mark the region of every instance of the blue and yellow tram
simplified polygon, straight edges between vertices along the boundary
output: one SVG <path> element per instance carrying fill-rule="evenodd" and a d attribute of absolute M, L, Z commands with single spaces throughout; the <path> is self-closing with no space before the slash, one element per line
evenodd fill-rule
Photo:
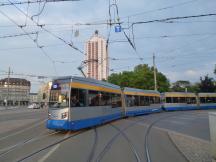
<path fill-rule="evenodd" d="M 50 93 L 47 127 L 48 129 L 59 130 L 77 130 L 102 124 L 125 117 L 161 112 L 163 108 L 166 111 L 187 110 L 211 109 L 216 108 L 216 93 L 198 93 L 200 94 L 181 92 L 167 92 L 160 94 L 159 92 L 151 90 L 144 90 L 125 87 L 127 88 L 122 89 L 118 86 L 109 83 L 88 78 L 74 77 L 61 77 L 53 80 L 53 82 Z"/>
<path fill-rule="evenodd" d="M 198 104 L 198 98 L 196 94 L 195 93 L 181 92 L 166 92 L 161 94 L 162 100 L 162 105 L 164 110 L 167 111 L 185 110 L 194 110 L 198 109 L 197 102 Z"/>
<path fill-rule="evenodd" d="M 151 113 L 158 112 L 162 111 L 160 101 L 160 94 L 158 91 L 148 90 L 144 90 L 132 88 L 125 87 L 124 90 L 125 106 L 126 116 L 133 116 L 147 114 Z"/>
<path fill-rule="evenodd" d="M 199 100 L 198 105 L 200 109 L 215 109 L 216 107 L 216 93 L 198 93 Z"/>
<path fill-rule="evenodd" d="M 47 122 L 47 128 L 57 130 L 77 130 L 105 123 L 114 120 L 124 117 L 124 110 L 122 106 L 121 96 L 122 94 L 120 87 L 112 84 L 87 78 L 75 77 L 63 77 L 54 80 L 52 86 L 50 95 L 49 118 Z"/>

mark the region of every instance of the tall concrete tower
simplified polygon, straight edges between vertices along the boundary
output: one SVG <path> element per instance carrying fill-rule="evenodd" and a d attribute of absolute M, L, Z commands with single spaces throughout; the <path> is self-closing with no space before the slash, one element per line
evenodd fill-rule
<path fill-rule="evenodd" d="M 87 77 L 93 78 L 99 80 L 105 79 L 106 80 L 109 74 L 108 73 L 109 71 L 108 52 L 106 48 L 106 41 L 101 35 L 100 37 L 97 30 L 96 30 L 93 36 L 86 42 L 85 46 L 86 58 L 87 66 L 86 71 Z"/>

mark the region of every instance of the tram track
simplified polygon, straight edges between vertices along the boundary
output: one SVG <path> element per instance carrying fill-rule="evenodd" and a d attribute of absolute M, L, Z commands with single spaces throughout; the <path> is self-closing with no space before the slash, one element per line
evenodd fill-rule
<path fill-rule="evenodd" d="M 95 154 L 96 149 L 98 142 L 98 132 L 96 126 L 94 129 L 94 142 L 91 150 L 89 155 L 87 159 L 87 162 L 92 162 Z"/>
<path fill-rule="evenodd" d="M 1 158 L 6 155 L 10 153 L 11 151 L 15 151 L 14 150 L 19 148 L 23 146 L 32 142 L 34 142 L 38 140 L 40 140 L 47 137 L 57 134 L 61 133 L 60 132 L 60 131 L 56 132 L 53 132 L 48 134 L 42 135 L 43 133 L 41 134 L 42 136 L 30 138 L 24 141 L 18 143 L 7 148 L 3 149 L 0 150 L 0 151 L 4 151 L 1 153 L 0 154 L 0 158 Z M 47 130 L 46 132 L 48 132 Z"/>
<path fill-rule="evenodd" d="M 79 131 L 73 134 L 62 139 L 48 145 L 33 152 L 27 155 L 26 155 L 18 160 L 15 161 L 18 162 L 22 162 L 30 158 L 39 153 L 52 147 L 64 142 L 65 141 L 66 141 L 71 138 L 75 137 L 89 130 L 82 130 L 84 131 Z"/>
<path fill-rule="evenodd" d="M 167 115 L 164 117 L 162 117 L 154 121 L 150 124 L 148 125 L 147 132 L 146 132 L 144 141 L 145 141 L 144 145 L 145 149 L 146 161 L 148 162 L 152 162 L 152 159 L 150 154 L 149 143 L 149 135 L 153 127 L 159 122 L 165 119 L 178 116 L 187 115 L 197 115 L 197 113 L 192 112 L 188 114 L 188 113 L 185 112 L 181 114 L 175 114 Z M 176 149 L 185 160 L 188 161 L 188 160 L 184 155 L 178 148 L 174 142 L 170 137 L 168 133 L 168 131 L 166 131 L 166 135 L 167 135 L 169 140 Z M 200 114 L 199 112 L 198 114 Z"/>
<path fill-rule="evenodd" d="M 115 140 L 122 134 L 122 132 L 126 131 L 128 129 L 133 126 L 137 123 L 141 121 L 143 121 L 147 119 L 143 119 L 141 120 L 140 120 L 130 124 L 124 128 L 120 131 L 118 129 L 118 133 L 111 138 L 107 143 L 100 153 L 97 155 L 99 156 L 97 156 L 95 161 L 97 162 L 101 162 L 101 161 L 105 155 L 110 149 Z M 139 154 L 134 155 L 139 158 L 136 158 L 138 162 L 140 160 L 139 156 L 136 156 Z M 133 148 L 132 151 L 134 151 Z"/>
<path fill-rule="evenodd" d="M 141 159 L 138 153 L 138 152 L 135 147 L 131 140 L 129 139 L 125 132 L 120 129 L 116 126 L 112 124 L 110 124 L 113 128 L 120 132 L 121 134 L 128 143 L 130 147 L 130 148 L 134 154 L 137 162 L 141 162 Z"/>
<path fill-rule="evenodd" d="M 40 119 L 39 121 L 41 122 L 37 123 L 36 123 L 30 126 L 16 132 L 2 137 L 0 138 L 0 142 L 10 137 L 12 137 L 25 132 L 31 129 L 35 129 L 34 128 L 43 124 L 48 120 L 46 119 Z"/>

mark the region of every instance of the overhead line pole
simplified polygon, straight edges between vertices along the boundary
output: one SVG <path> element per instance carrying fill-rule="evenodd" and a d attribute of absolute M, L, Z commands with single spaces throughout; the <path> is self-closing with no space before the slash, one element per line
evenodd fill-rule
<path fill-rule="evenodd" d="M 8 106 L 9 95 L 9 91 L 10 79 L 10 75 L 11 71 L 10 66 L 8 70 L 7 84 L 7 95 L 6 102 L 6 106 Z"/>
<path fill-rule="evenodd" d="M 154 90 L 157 91 L 157 78 L 156 71 L 155 58 L 155 54 L 153 52 L 153 61 L 154 75 Z"/>

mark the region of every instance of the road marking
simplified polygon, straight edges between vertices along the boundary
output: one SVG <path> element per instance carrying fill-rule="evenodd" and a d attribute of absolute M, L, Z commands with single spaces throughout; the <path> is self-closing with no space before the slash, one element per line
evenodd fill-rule
<path fill-rule="evenodd" d="M 164 122 L 168 122 L 170 124 L 183 125 L 187 124 L 188 122 L 181 121 L 177 121 L 171 120 L 166 119 L 166 120 L 161 121 Z"/>
<path fill-rule="evenodd" d="M 60 147 L 60 144 L 57 145 L 51 149 L 48 153 L 39 160 L 37 161 L 39 162 L 43 162 L 51 155 Z"/>
<path fill-rule="evenodd" d="M 31 126 L 21 130 L 12 134 L 10 134 L 1 138 L 0 137 L 0 141 L 1 141 L 7 138 L 21 133 L 26 131 L 27 130 L 28 130 L 37 126 L 45 122 L 47 119 L 43 120 L 42 121 Z"/>
<path fill-rule="evenodd" d="M 46 154 L 40 159 L 39 158 L 38 162 L 43 162 L 47 160 L 47 158 L 48 158 L 59 148 L 61 144 L 58 144 L 55 146 Z M 65 138 L 69 137 L 70 132 L 69 132 L 63 137 Z"/>

